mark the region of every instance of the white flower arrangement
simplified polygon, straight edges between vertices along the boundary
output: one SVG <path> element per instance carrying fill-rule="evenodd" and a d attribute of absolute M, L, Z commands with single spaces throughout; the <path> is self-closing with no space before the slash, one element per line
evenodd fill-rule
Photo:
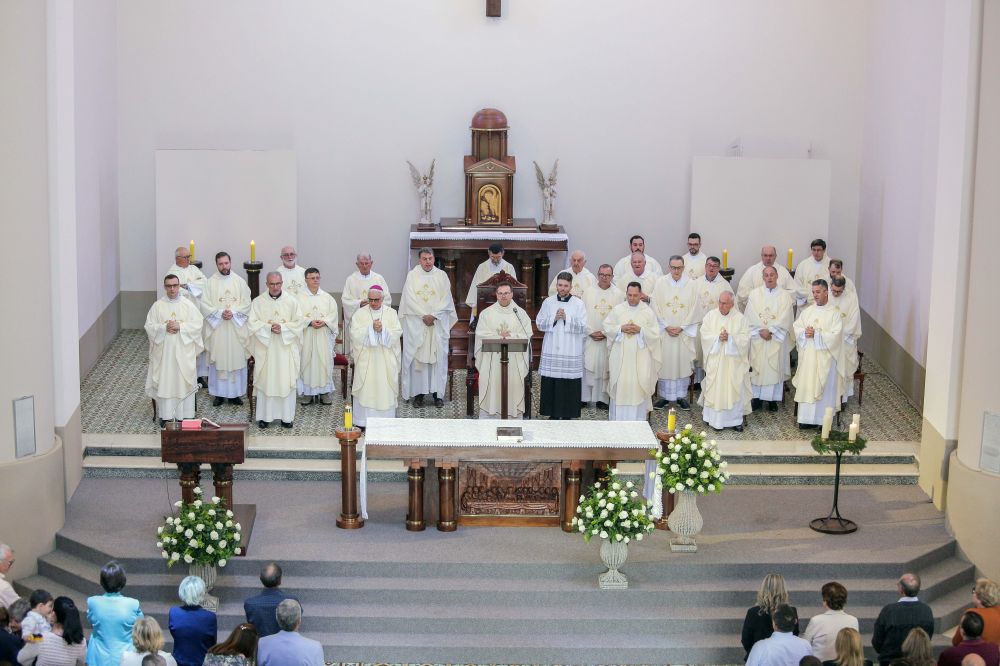
<path fill-rule="evenodd" d="M 618 471 L 614 468 L 608 468 L 609 477 L 607 483 L 596 482 L 585 494 L 580 496 L 580 503 L 572 520 L 572 525 L 588 543 L 593 536 L 628 544 L 631 540 L 641 541 L 645 535 L 655 528 L 654 524 L 648 513 L 648 504 L 634 487 L 633 482 L 622 482 L 617 478 Z"/>
<path fill-rule="evenodd" d="M 238 546 L 241 536 L 241 524 L 228 519 L 224 525 L 215 518 L 223 512 L 221 497 L 214 497 L 208 502 L 201 499 L 202 489 L 194 488 L 196 499 L 191 505 L 179 502 L 174 505 L 179 509 L 177 515 L 166 517 L 164 523 L 157 527 L 157 537 L 156 546 L 169 567 L 179 563 L 224 567 L 231 557 L 242 554 Z M 227 516 L 232 517 L 232 512 L 226 511 Z M 182 536 L 183 540 L 178 540 L 177 536 Z"/>
<path fill-rule="evenodd" d="M 700 493 L 714 492 L 719 493 L 730 476 L 726 470 L 727 463 L 720 454 L 715 440 L 706 440 L 706 432 L 694 433 L 691 425 L 686 425 L 683 430 L 670 438 L 663 450 L 654 448 L 650 451 L 657 463 L 656 470 L 649 474 L 655 480 L 657 490 L 667 489 L 669 493 L 688 491 Z"/>

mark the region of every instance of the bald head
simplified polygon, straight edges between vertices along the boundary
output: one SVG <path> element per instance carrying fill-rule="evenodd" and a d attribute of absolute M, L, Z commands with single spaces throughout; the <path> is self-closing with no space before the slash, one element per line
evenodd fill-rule
<path fill-rule="evenodd" d="M 961 662 L 961 666 L 986 666 L 986 662 L 982 656 L 976 653 L 969 653 L 963 658 Z"/>
<path fill-rule="evenodd" d="M 733 293 L 729 291 L 724 291 L 720 296 L 718 305 L 720 313 L 724 315 L 728 315 L 734 304 Z"/>
<path fill-rule="evenodd" d="M 921 584 L 920 577 L 914 573 L 904 573 L 900 578 L 898 582 L 899 589 L 903 596 L 914 597 L 918 595 L 920 590 Z"/>

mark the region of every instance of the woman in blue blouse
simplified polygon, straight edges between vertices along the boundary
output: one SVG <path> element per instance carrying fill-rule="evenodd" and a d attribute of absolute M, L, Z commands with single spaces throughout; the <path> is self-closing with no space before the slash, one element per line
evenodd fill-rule
<path fill-rule="evenodd" d="M 119 666 L 122 654 L 132 643 L 131 633 L 135 621 L 143 616 L 138 600 L 120 594 L 126 583 L 125 570 L 115 561 L 111 561 L 102 568 L 99 581 L 106 594 L 87 598 L 87 615 L 93 629 L 87 652 L 87 666 Z"/>
<path fill-rule="evenodd" d="M 200 606 L 206 592 L 205 582 L 198 576 L 187 576 L 182 581 L 178 589 L 178 595 L 182 603 L 180 607 L 172 607 L 169 611 L 169 629 L 174 641 L 173 656 L 179 666 L 202 666 L 207 650 L 217 643 L 217 618 L 216 614 Z"/>

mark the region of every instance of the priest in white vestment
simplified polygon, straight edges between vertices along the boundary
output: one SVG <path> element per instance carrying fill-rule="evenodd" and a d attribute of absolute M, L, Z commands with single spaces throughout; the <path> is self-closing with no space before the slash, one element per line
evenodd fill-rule
<path fill-rule="evenodd" d="M 616 267 L 615 272 L 615 286 L 625 292 L 628 284 L 632 282 L 638 282 L 643 290 L 640 299 L 649 305 L 651 295 L 657 280 L 662 274 L 651 270 L 647 263 L 647 256 L 640 252 L 632 254 L 631 262 L 627 265 L 624 273 L 619 274 Z"/>
<path fill-rule="evenodd" d="M 843 265 L 843 261 L 839 259 L 831 259 L 828 268 L 831 280 L 837 278 L 843 278 L 846 282 L 846 292 L 857 294 L 857 291 L 853 280 L 844 275 Z"/>
<path fill-rule="evenodd" d="M 609 377 L 609 353 L 607 339 L 603 331 L 603 322 L 613 308 L 626 300 L 623 292 L 613 285 L 613 267 L 609 264 L 603 264 L 598 269 L 597 284 L 584 292 L 583 301 L 587 314 L 587 324 L 584 351 L 584 370 L 581 401 L 594 403 L 598 409 L 609 409 L 608 383 Z"/>
<path fill-rule="evenodd" d="M 307 405 L 318 400 L 327 405 L 333 404 L 334 378 L 334 360 L 336 341 L 339 325 L 339 316 L 338 307 L 334 298 L 321 288 L 321 273 L 317 268 L 311 267 L 305 271 L 306 289 L 298 295 L 299 304 L 303 314 L 303 332 L 300 374 L 297 384 L 297 391 L 300 397 L 300 404 Z"/>
<path fill-rule="evenodd" d="M 617 279 L 624 275 L 627 275 L 632 264 L 633 256 L 636 252 L 643 254 L 645 259 L 644 263 L 653 277 L 657 278 L 664 274 L 659 262 L 651 256 L 645 255 L 645 249 L 644 238 L 640 235 L 633 235 L 629 241 L 630 250 L 628 254 L 617 261 L 613 268 L 617 283 Z M 623 292 L 628 283 L 619 285 Z"/>
<path fill-rule="evenodd" d="M 414 406 L 423 407 L 425 395 L 432 395 L 435 407 L 443 408 L 448 369 L 448 346 L 451 329 L 457 321 L 456 311 L 447 274 L 434 266 L 434 252 L 427 247 L 418 251 L 419 263 L 408 274 L 404 284 L 399 313 L 403 329 L 403 345 L 401 390 L 404 399 L 413 398 Z"/>
<path fill-rule="evenodd" d="M 364 429 L 369 418 L 394 418 L 398 404 L 401 357 L 400 339 L 402 334 L 402 326 L 396 312 L 384 302 L 385 295 L 380 287 L 374 285 L 365 299 L 368 303 L 360 308 L 351 319 L 349 334 L 352 340 L 352 360 L 355 364 L 352 385 L 353 423 Z"/>
<path fill-rule="evenodd" d="M 591 271 L 586 268 L 586 256 L 584 252 L 580 250 L 574 250 L 570 256 L 570 268 L 561 272 L 566 272 L 570 274 L 572 278 L 572 282 L 570 293 L 578 298 L 582 298 L 585 291 L 596 284 L 597 280 Z M 551 281 L 547 295 L 552 296 L 556 294 L 558 276 Z"/>
<path fill-rule="evenodd" d="M 859 363 L 858 342 L 862 334 L 859 302 L 856 293 L 847 291 L 845 277 L 831 279 L 829 304 L 840 312 L 843 325 L 844 347 L 843 355 L 844 361 L 840 368 L 840 372 L 844 385 L 844 394 L 842 399 L 845 404 L 850 397 L 854 395 L 854 374 L 858 368 Z"/>
<path fill-rule="evenodd" d="M 626 301 L 613 307 L 603 324 L 603 331 L 609 344 L 609 391 L 610 397 L 609 420 L 630 421 L 645 421 L 651 406 L 651 396 L 656 387 L 661 355 L 660 340 L 661 328 L 654 310 L 641 301 L 642 291 L 638 282 L 626 286 Z"/>
<path fill-rule="evenodd" d="M 280 420 L 283 427 L 292 428 L 296 405 L 296 388 L 300 373 L 301 350 L 304 321 L 298 298 L 284 290 L 281 274 L 275 270 L 266 275 L 267 292 L 253 300 L 249 320 L 253 356 L 255 360 L 254 377 L 254 396 L 256 400 L 255 416 L 259 427 L 266 428 L 274 420 Z"/>
<path fill-rule="evenodd" d="M 513 290 L 509 284 L 502 284 L 496 290 L 497 302 L 485 308 L 478 318 L 476 327 L 474 352 L 476 368 L 479 372 L 479 417 L 497 419 L 502 417 L 502 379 L 501 352 L 486 352 L 482 350 L 484 340 L 499 338 L 524 339 L 529 340 L 529 347 L 526 351 L 508 353 L 508 377 L 507 408 L 508 418 L 522 418 L 526 407 L 526 399 L 524 383 L 530 368 L 530 340 L 532 333 L 532 322 L 527 313 L 513 302 Z"/>
<path fill-rule="evenodd" d="M 195 394 L 197 390 L 196 361 L 198 354 L 203 350 L 202 333 L 203 317 L 195 305 L 180 295 L 181 289 L 179 279 L 171 273 L 164 278 L 165 296 L 155 302 L 148 312 L 144 328 L 149 339 L 149 359 L 145 389 L 147 395 L 156 401 L 157 414 L 162 426 L 165 420 L 191 418 L 195 415 Z"/>
<path fill-rule="evenodd" d="M 250 349 L 248 320 L 251 303 L 250 289 L 243 278 L 232 272 L 231 257 L 227 252 L 219 252 L 215 257 L 217 272 L 208 279 L 200 303 L 205 320 L 203 332 L 208 365 L 208 392 L 214 399 L 213 404 L 217 407 L 227 400 L 232 404 L 242 405 L 242 397 L 247 391 L 247 361 Z"/>
<path fill-rule="evenodd" d="M 797 419 L 801 430 L 821 425 L 826 408 L 831 407 L 835 412 L 840 410 L 843 391 L 843 380 L 839 367 L 843 360 L 843 325 L 840 312 L 829 304 L 829 295 L 827 283 L 818 279 L 812 286 L 814 304 L 805 308 L 799 315 L 793 326 L 798 350 L 798 363 L 793 382 L 798 410 Z"/>
<path fill-rule="evenodd" d="M 180 281 L 181 290 L 180 294 L 200 309 L 200 301 L 207 281 L 205 276 L 201 270 L 191 262 L 191 252 L 188 246 L 178 246 L 175 251 L 174 263 L 166 273 L 176 275 Z M 203 352 L 197 358 L 197 377 L 203 378 L 208 376 L 208 362 L 207 353 Z"/>
<path fill-rule="evenodd" d="M 831 278 L 829 269 L 830 259 L 826 252 L 827 243 L 822 239 L 814 239 L 810 247 L 811 255 L 800 262 L 795 271 L 794 279 L 798 286 L 798 305 L 813 304 L 813 299 L 811 289 L 812 282 L 818 279 L 823 279 L 829 283 Z"/>
<path fill-rule="evenodd" d="M 725 291 L 720 296 L 717 307 L 706 314 L 700 326 L 700 343 L 703 348 L 706 372 L 699 401 L 703 408 L 703 420 L 716 430 L 731 427 L 738 432 L 742 432 L 745 415 L 751 412 L 750 402 L 751 394 L 748 354 L 750 342 L 750 334 L 746 319 L 734 306 L 735 296 L 731 291 Z"/>
<path fill-rule="evenodd" d="M 693 232 L 689 234 L 687 241 L 687 251 L 683 256 L 685 268 L 685 273 L 690 280 L 696 280 L 705 274 L 705 264 L 708 258 L 701 250 L 702 243 L 700 234 Z"/>
<path fill-rule="evenodd" d="M 778 274 L 778 287 L 788 292 L 794 303 L 798 297 L 798 285 L 784 266 L 776 263 L 777 252 L 774 246 L 764 246 L 761 250 L 761 261 L 748 268 L 739 281 L 737 290 L 738 304 L 741 310 L 745 310 L 747 300 L 751 291 L 763 284 L 763 268 L 773 266 Z"/>
<path fill-rule="evenodd" d="M 695 290 L 698 296 L 699 321 L 710 311 L 717 308 L 719 298 L 723 292 L 734 293 L 729 281 L 720 275 L 721 261 L 716 257 L 707 257 L 703 265 L 704 274 L 693 280 Z M 694 379 L 695 384 L 702 382 L 704 375 L 703 355 L 701 345 L 695 344 Z M 687 257 L 685 257 L 685 268 L 687 268 Z"/>
<path fill-rule="evenodd" d="M 790 358 L 792 328 L 795 317 L 793 300 L 788 292 L 777 287 L 778 273 L 774 266 L 763 269 L 764 284 L 750 292 L 745 312 L 750 332 L 750 345 L 749 360 L 751 368 L 750 378 L 753 398 L 750 406 L 755 410 L 766 403 L 768 411 L 778 412 L 777 402 L 783 400 L 784 382 L 791 377 Z"/>
<path fill-rule="evenodd" d="M 290 246 L 286 246 L 281 249 L 280 257 L 282 264 L 275 270 L 282 276 L 283 286 L 283 291 L 293 296 L 296 296 L 305 290 L 305 268 L 296 264 L 297 253 L 294 247 Z"/>
<path fill-rule="evenodd" d="M 369 252 L 356 255 L 356 270 L 346 278 L 342 293 L 342 300 L 344 327 L 345 332 L 350 330 L 350 322 L 353 315 L 359 308 L 367 304 L 367 299 L 369 291 L 372 286 L 380 287 L 384 299 L 381 304 L 389 308 L 392 304 L 392 299 L 389 287 L 383 276 L 373 270 L 373 259 Z M 350 356 L 350 336 L 345 333 L 343 340 L 344 354 Z"/>
<path fill-rule="evenodd" d="M 694 283 L 684 274 L 684 262 L 682 256 L 674 255 L 669 260 L 669 274 L 658 279 L 651 297 L 651 305 L 658 317 L 660 328 L 661 362 L 658 375 L 657 392 L 659 398 L 653 407 L 661 409 L 674 400 L 680 409 L 689 411 L 690 405 L 687 396 L 693 370 L 698 332 L 699 313 L 698 298 Z"/>
<path fill-rule="evenodd" d="M 539 413 L 553 420 L 566 420 L 580 417 L 582 388 L 584 341 L 586 337 L 587 315 L 583 300 L 571 294 L 573 280 L 569 271 L 562 271 L 557 277 L 557 293 L 544 299 L 536 317 L 536 325 L 544 334 L 539 369 L 541 388 Z"/>
<path fill-rule="evenodd" d="M 488 259 L 478 265 L 470 284 L 465 303 L 472 309 L 471 317 L 475 319 L 477 308 L 477 288 L 479 284 L 486 281 L 499 272 L 503 271 L 516 279 L 516 273 L 513 265 L 504 259 L 504 250 L 501 244 L 493 242 L 488 249 Z"/>

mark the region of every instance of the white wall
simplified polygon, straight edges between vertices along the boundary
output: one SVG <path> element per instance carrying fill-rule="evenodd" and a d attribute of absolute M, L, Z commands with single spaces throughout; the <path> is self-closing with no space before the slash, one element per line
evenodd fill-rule
<path fill-rule="evenodd" d="M 469 120 L 484 105 L 502 108 L 511 123 L 510 152 L 518 158 L 514 213 L 539 218 L 540 206 L 531 160 L 548 166 L 561 157 L 557 216 L 595 264 L 623 256 L 630 232 L 645 233 L 650 253 L 662 260 L 683 248 L 689 226 L 690 166 L 694 155 L 720 155 L 739 136 L 747 157 L 805 157 L 810 145 L 814 156 L 833 161 L 830 251 L 855 265 L 861 144 L 865 3 L 860 0 L 832 3 L 768 0 L 749 3 L 721 2 L 563 0 L 505 2 L 503 19 L 485 19 L 484 3 L 470 0 L 313 1 L 223 0 L 217 2 L 130 0 L 118 6 L 118 86 L 121 288 L 126 291 L 155 290 L 153 154 L 158 148 L 294 149 L 298 155 L 300 264 L 318 264 L 338 290 L 358 250 L 370 248 L 394 290 L 402 286 L 407 226 L 417 220 L 405 159 L 422 166 L 438 158 L 435 216 L 458 215 L 463 210 L 461 158 L 469 149 Z M 706 237 L 705 249 L 717 253 L 724 240 Z M 227 248 L 240 263 L 245 238 Z M 802 238 L 797 252 L 803 257 L 810 239 Z M 264 257 L 267 267 L 279 258 Z"/>

